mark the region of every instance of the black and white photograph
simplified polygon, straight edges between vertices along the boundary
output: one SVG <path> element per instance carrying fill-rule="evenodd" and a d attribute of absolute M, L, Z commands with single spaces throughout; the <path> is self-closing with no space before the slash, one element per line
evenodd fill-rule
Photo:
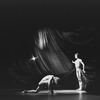
<path fill-rule="evenodd" d="M 35 100 L 33 99 L 40 100 L 80 100 L 100 100 L 100 1 L 98 0 L 1 0 L 0 3 L 0 100 Z"/>

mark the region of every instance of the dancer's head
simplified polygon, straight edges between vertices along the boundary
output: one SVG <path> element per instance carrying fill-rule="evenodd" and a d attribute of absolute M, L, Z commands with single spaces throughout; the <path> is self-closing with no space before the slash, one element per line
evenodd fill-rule
<path fill-rule="evenodd" d="M 60 79 L 59 77 L 54 77 L 54 81 L 56 85 L 59 83 Z"/>
<path fill-rule="evenodd" d="M 75 53 L 75 57 L 77 60 L 78 56 L 78 53 Z"/>

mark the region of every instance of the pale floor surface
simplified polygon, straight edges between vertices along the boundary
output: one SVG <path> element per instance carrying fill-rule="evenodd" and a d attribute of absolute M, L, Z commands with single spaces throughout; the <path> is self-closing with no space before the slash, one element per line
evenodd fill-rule
<path fill-rule="evenodd" d="M 21 91 L 15 90 L 11 91 L 13 90 L 6 90 L 8 91 L 2 90 L 4 91 L 0 91 L 0 100 L 100 100 L 100 95 L 91 95 L 87 93 L 84 91 L 70 90 L 54 90 L 54 95 L 52 95 L 48 94 L 48 91 L 44 90 L 45 91 L 40 91 L 40 92 L 36 94 L 30 93 L 25 94 L 21 94 Z"/>

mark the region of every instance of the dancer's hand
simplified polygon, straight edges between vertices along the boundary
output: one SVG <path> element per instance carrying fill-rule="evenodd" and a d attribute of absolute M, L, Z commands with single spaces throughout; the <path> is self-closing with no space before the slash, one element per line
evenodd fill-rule
<path fill-rule="evenodd" d="M 84 70 L 82 71 L 85 73 L 86 73 Z"/>
<path fill-rule="evenodd" d="M 72 62 L 73 63 L 74 63 L 73 59 Z"/>

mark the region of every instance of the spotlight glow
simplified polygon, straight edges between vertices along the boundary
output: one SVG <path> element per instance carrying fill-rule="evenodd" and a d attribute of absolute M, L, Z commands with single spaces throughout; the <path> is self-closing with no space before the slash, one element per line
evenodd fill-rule
<path fill-rule="evenodd" d="M 32 56 L 31 60 L 35 61 L 37 58 L 37 57 Z"/>

